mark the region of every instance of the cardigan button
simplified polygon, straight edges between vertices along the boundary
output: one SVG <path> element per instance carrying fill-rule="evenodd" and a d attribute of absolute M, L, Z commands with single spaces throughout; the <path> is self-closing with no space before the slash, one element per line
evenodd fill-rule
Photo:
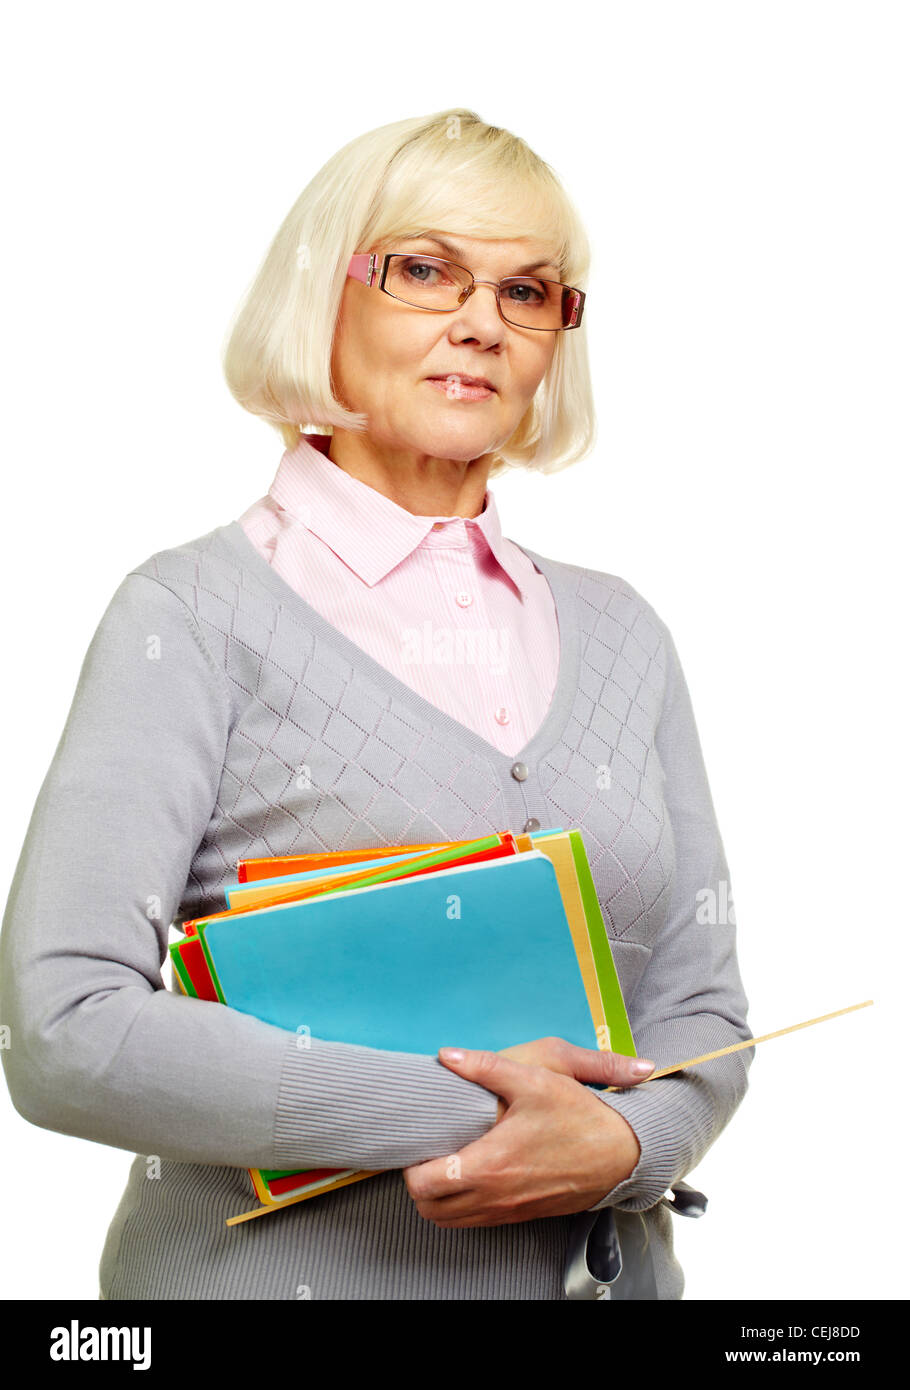
<path fill-rule="evenodd" d="M 511 769 L 511 773 L 514 778 L 519 781 L 525 780 L 528 776 L 528 768 L 524 763 L 519 761 L 513 764 Z"/>
<path fill-rule="evenodd" d="M 530 818 L 526 822 L 523 828 L 523 832 L 527 833 L 536 831 L 540 829 L 540 823 L 538 819 L 534 818 Z"/>

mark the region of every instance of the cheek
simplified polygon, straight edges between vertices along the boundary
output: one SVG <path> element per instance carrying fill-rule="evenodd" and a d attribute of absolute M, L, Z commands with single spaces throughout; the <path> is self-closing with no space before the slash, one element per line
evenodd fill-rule
<path fill-rule="evenodd" d="M 388 317 L 382 320 L 366 317 L 357 327 L 356 337 L 352 332 L 349 341 L 349 351 L 359 368 L 369 373 L 377 383 L 383 377 L 391 384 L 394 378 L 422 375 L 421 368 L 429 359 L 429 348 L 426 341 L 426 334 L 415 331 L 412 325 L 404 321 L 390 323 Z"/>
<path fill-rule="evenodd" d="M 549 339 L 541 356 L 541 364 L 542 366 L 541 377 L 547 372 L 555 359 L 558 339 L 558 334 L 551 334 Z"/>
<path fill-rule="evenodd" d="M 352 402 L 356 397 L 358 403 L 350 408 L 363 409 L 362 402 L 374 396 L 377 379 L 381 373 L 377 356 L 369 338 L 353 318 L 349 317 L 337 327 L 333 346 L 332 369 L 334 378 Z"/>
<path fill-rule="evenodd" d="M 534 392 L 547 373 L 552 362 L 554 354 L 552 346 L 548 346 L 544 351 L 538 350 L 529 354 L 523 365 L 522 378 L 523 384 L 530 395 Z"/>

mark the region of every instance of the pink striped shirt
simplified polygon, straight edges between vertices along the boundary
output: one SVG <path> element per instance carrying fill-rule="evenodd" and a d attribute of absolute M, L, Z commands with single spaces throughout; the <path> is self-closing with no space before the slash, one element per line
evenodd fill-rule
<path fill-rule="evenodd" d="M 547 581 L 520 548 L 502 536 L 493 491 L 486 489 L 483 512 L 476 518 L 417 516 L 334 464 L 327 454 L 330 435 L 304 435 L 295 449 L 285 451 L 268 494 L 253 504 L 238 520 L 252 544 L 283 579 L 310 606 L 411 689 L 509 756 L 522 751 L 540 727 L 552 701 L 559 661 L 559 631 L 554 601 Z"/>

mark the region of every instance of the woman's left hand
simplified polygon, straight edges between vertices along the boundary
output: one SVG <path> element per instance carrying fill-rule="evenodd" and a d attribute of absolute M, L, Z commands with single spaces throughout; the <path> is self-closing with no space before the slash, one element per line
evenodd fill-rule
<path fill-rule="evenodd" d="M 456 1153 L 403 1168 L 404 1180 L 420 1214 L 442 1228 L 495 1226 L 589 1210 L 632 1172 L 640 1156 L 640 1145 L 629 1123 L 579 1081 L 611 1085 L 611 1077 L 602 1073 L 608 1056 L 591 1051 L 591 1071 L 577 1079 L 545 1067 L 523 1063 L 494 1052 L 464 1050 L 461 1062 L 440 1053 L 440 1061 L 460 1075 L 504 1097 L 508 1104 L 501 1117 L 484 1136 Z"/>

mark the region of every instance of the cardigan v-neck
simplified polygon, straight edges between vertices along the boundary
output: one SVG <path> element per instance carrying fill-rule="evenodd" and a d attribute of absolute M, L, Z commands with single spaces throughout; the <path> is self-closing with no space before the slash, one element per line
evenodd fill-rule
<path fill-rule="evenodd" d="M 578 684 L 580 656 L 578 622 L 572 587 L 558 563 L 547 559 L 523 546 L 519 546 L 547 581 L 553 596 L 559 629 L 559 656 L 557 678 L 551 703 L 538 730 L 520 751 L 511 755 L 502 752 L 476 732 L 424 698 L 323 617 L 270 566 L 249 539 L 238 520 L 217 528 L 217 533 L 236 556 L 310 630 L 364 672 L 391 697 L 414 710 L 425 720 L 438 723 L 471 752 L 489 758 L 497 769 L 509 771 L 517 762 L 531 766 L 563 736 Z"/>
<path fill-rule="evenodd" d="M 495 493 L 487 486 L 481 510 L 473 516 L 440 513 L 415 514 L 391 496 L 346 471 L 330 458 L 331 435 L 301 434 L 295 446 L 284 451 L 269 490 L 237 518 L 246 535 L 273 570 L 331 624 L 423 698 L 503 752 L 515 756 L 542 726 L 555 692 L 559 652 L 558 623 L 550 585 L 521 548 L 503 536 Z"/>

